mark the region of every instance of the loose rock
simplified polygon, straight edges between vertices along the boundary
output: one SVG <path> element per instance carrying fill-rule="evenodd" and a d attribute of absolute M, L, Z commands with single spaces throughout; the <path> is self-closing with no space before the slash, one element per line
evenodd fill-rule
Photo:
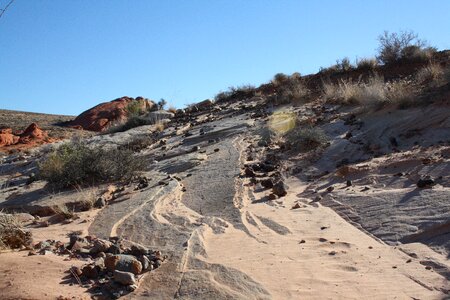
<path fill-rule="evenodd" d="M 119 270 L 115 270 L 114 273 L 114 281 L 123 285 L 127 285 L 127 286 L 136 284 L 135 276 L 133 273 L 120 271 Z"/>

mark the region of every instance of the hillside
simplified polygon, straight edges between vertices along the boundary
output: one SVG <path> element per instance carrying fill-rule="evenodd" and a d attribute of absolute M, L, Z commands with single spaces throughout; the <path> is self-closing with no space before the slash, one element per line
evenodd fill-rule
<path fill-rule="evenodd" d="M 350 66 L 342 62 L 311 76 L 277 74 L 272 81 L 259 87 L 243 86 L 220 93 L 214 101 L 206 100 L 173 113 L 158 111 L 136 117 L 141 123 L 128 122 L 116 128 L 63 145 L 59 143 L 41 146 L 26 154 L 6 156 L 0 167 L 0 214 L 7 225 L 14 238 L 1 240 L 14 249 L 0 254 L 0 288 L 7 299 L 64 299 L 73 297 L 85 299 L 259 299 L 447 299 L 450 292 L 450 133 L 450 59 L 448 51 L 440 51 L 426 59 L 399 61 L 391 64 Z M 44 121 L 50 130 L 59 116 L 53 116 Z"/>

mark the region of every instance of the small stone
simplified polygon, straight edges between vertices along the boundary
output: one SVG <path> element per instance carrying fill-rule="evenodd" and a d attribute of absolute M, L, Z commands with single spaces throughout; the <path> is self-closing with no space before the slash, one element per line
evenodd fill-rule
<path fill-rule="evenodd" d="M 79 267 L 75 266 L 72 266 L 70 269 L 71 274 L 75 274 L 76 276 L 80 276 L 82 275 L 82 271 Z"/>
<path fill-rule="evenodd" d="M 195 152 L 200 150 L 200 146 L 195 146 L 192 148 L 192 152 Z"/>
<path fill-rule="evenodd" d="M 153 263 L 155 269 L 160 267 L 162 264 L 162 260 L 160 259 L 158 259 L 154 261 L 154 265 Z"/>
<path fill-rule="evenodd" d="M 301 244 L 305 243 L 307 242 L 303 239 L 298 243 Z"/>
<path fill-rule="evenodd" d="M 430 266 L 426 266 L 425 269 L 427 270 L 431 270 L 433 268 Z"/>
<path fill-rule="evenodd" d="M 273 183 L 272 179 L 268 178 L 270 179 L 264 179 L 260 181 L 261 185 L 265 188 L 271 188 L 273 187 Z"/>
<path fill-rule="evenodd" d="M 301 207 L 299 203 L 297 203 L 291 208 L 293 209 L 297 209 L 301 208 Z"/>
<path fill-rule="evenodd" d="M 334 188 L 333 186 L 329 186 L 326 190 L 327 192 L 331 192 L 335 189 Z"/>
<path fill-rule="evenodd" d="M 98 278 L 99 274 L 98 273 L 98 268 L 94 265 L 88 265 L 84 267 L 83 267 L 82 271 L 82 275 L 86 277 L 91 279 L 95 279 Z"/>
<path fill-rule="evenodd" d="M 317 195 L 312 202 L 318 202 L 322 200 L 322 197 L 319 195 Z"/>
<path fill-rule="evenodd" d="M 337 252 L 336 251 L 332 251 L 328 253 L 329 255 L 333 256 L 337 254 Z"/>
<path fill-rule="evenodd" d="M 352 186 L 352 181 L 351 180 L 347 180 L 346 185 L 348 187 Z"/>
<path fill-rule="evenodd" d="M 121 254 L 122 252 L 120 246 L 116 244 L 112 244 L 110 248 L 106 251 L 110 254 Z"/>
<path fill-rule="evenodd" d="M 149 259 L 144 255 L 143 254 L 140 258 L 139 256 L 139 261 L 141 262 L 143 271 L 144 271 L 148 270 L 151 265 L 151 263 Z"/>
<path fill-rule="evenodd" d="M 278 198 L 277 195 L 276 195 L 272 193 L 268 195 L 268 199 L 271 200 L 276 200 Z"/>
<path fill-rule="evenodd" d="M 127 290 L 131 292 L 132 292 L 136 290 L 138 286 L 134 284 L 127 286 Z"/>
<path fill-rule="evenodd" d="M 104 198 L 103 197 L 99 197 L 96 201 L 94 205 L 94 207 L 98 208 L 102 208 L 102 207 L 106 206 L 106 202 Z"/>
<path fill-rule="evenodd" d="M 221 150 L 218 148 L 216 148 L 215 147 L 214 152 L 219 152 Z"/>
<path fill-rule="evenodd" d="M 287 195 L 286 187 L 283 181 L 279 180 L 276 184 L 275 183 L 272 189 L 273 194 L 278 195 L 276 196 L 282 197 L 286 195 Z"/>
<path fill-rule="evenodd" d="M 248 177 L 254 177 L 256 176 L 252 168 L 248 167 L 245 167 L 244 172 L 244 174 Z"/>
<path fill-rule="evenodd" d="M 430 188 L 435 185 L 435 183 L 433 179 L 429 177 L 425 177 L 427 178 L 421 179 L 417 182 L 417 187 L 420 188 Z"/>
<path fill-rule="evenodd" d="M 114 272 L 114 281 L 123 285 L 129 286 L 130 285 L 135 285 L 136 283 L 135 276 L 133 273 L 116 270 Z"/>

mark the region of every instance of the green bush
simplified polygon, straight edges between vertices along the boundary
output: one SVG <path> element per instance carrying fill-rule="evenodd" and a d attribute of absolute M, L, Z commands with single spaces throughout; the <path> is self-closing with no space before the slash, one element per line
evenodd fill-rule
<path fill-rule="evenodd" d="M 134 100 L 128 104 L 126 108 L 128 116 L 137 116 L 145 114 L 147 112 L 144 100 Z"/>
<path fill-rule="evenodd" d="M 59 188 L 81 186 L 87 184 L 92 184 L 126 179 L 130 179 L 135 172 L 139 170 L 140 164 L 134 156 L 132 150 L 122 149 L 106 149 L 103 147 L 94 147 L 92 148 L 81 142 L 72 142 L 64 144 L 50 154 L 43 162 L 39 163 L 39 172 L 40 178 L 46 180 L 51 184 Z"/>

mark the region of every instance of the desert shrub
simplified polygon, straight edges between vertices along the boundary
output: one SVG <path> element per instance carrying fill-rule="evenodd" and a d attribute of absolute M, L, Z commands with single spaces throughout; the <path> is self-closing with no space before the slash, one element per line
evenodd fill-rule
<path fill-rule="evenodd" d="M 354 69 L 354 67 L 351 63 L 349 59 L 350 58 L 344 57 L 346 58 L 336 60 L 336 64 L 325 68 L 321 67 L 319 71 L 319 73 L 325 74 L 329 74 L 345 72 L 349 71 Z"/>
<path fill-rule="evenodd" d="M 380 44 L 377 57 L 378 61 L 384 64 L 388 64 L 400 61 L 425 61 L 430 59 L 430 58 L 436 50 L 435 48 L 427 46 L 426 42 L 419 39 L 417 34 L 411 31 L 403 31 L 399 33 L 390 33 L 386 31 L 377 38 Z"/>
<path fill-rule="evenodd" d="M 158 101 L 157 105 L 159 110 L 163 110 L 165 106 L 167 103 L 167 101 L 163 98 L 162 98 Z"/>
<path fill-rule="evenodd" d="M 378 65 L 378 62 L 376 58 L 363 58 L 359 60 L 358 59 L 356 63 L 357 65 L 357 69 L 366 70 L 371 70 L 375 69 Z"/>
<path fill-rule="evenodd" d="M 415 78 L 417 82 L 430 84 L 431 83 L 438 83 L 444 79 L 444 70 L 439 64 L 431 63 L 426 66 L 422 68 L 416 73 Z"/>
<path fill-rule="evenodd" d="M 272 80 L 272 84 L 275 86 L 279 86 L 285 83 L 289 80 L 289 76 L 283 73 L 278 73 L 276 74 L 275 74 L 273 79 Z"/>
<path fill-rule="evenodd" d="M 317 127 L 303 127 L 297 126 L 286 134 L 284 137 L 287 143 L 294 149 L 302 151 L 309 151 L 323 146 L 327 144 L 329 140 L 328 136 L 326 135 L 324 131 Z"/>
<path fill-rule="evenodd" d="M 126 109 L 129 117 L 142 115 L 146 113 L 148 111 L 145 109 L 145 105 L 144 100 L 134 100 L 127 105 Z"/>
<path fill-rule="evenodd" d="M 131 178 L 134 173 L 140 168 L 140 163 L 134 158 L 132 150 L 122 149 L 109 149 L 101 147 L 89 147 L 85 144 L 81 142 L 70 142 L 62 145 L 57 149 L 48 155 L 46 159 L 39 164 L 39 173 L 40 177 L 56 187 L 61 188 L 95 183 L 112 181 Z"/>
<path fill-rule="evenodd" d="M 301 82 L 297 81 L 287 81 L 284 85 L 277 87 L 277 93 L 268 98 L 269 101 L 277 105 L 282 104 L 291 103 L 299 101 L 306 101 L 310 93 L 306 86 Z"/>
<path fill-rule="evenodd" d="M 219 103 L 221 102 L 232 101 L 241 100 L 249 98 L 255 96 L 256 90 L 255 86 L 249 85 L 242 85 L 244 86 L 234 87 L 229 87 L 228 91 L 223 92 L 219 92 L 215 97 L 215 101 Z"/>
<path fill-rule="evenodd" d="M 19 220 L 13 215 L 0 212 L 0 249 L 6 249 L 8 248 L 15 249 L 31 245 L 32 241 L 32 237 L 31 233 L 24 230 Z"/>
<path fill-rule="evenodd" d="M 126 149 L 130 150 L 134 152 L 139 152 L 149 147 L 155 143 L 155 140 L 150 136 L 139 136 L 130 141 L 126 144 L 118 147 L 120 149 Z"/>

